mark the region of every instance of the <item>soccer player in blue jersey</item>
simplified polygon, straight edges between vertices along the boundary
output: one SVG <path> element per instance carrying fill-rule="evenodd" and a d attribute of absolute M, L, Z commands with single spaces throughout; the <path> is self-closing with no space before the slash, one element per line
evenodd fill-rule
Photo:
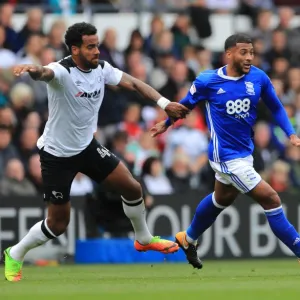
<path fill-rule="evenodd" d="M 264 72 L 251 64 L 254 57 L 254 51 L 251 39 L 245 34 L 236 34 L 227 38 L 225 42 L 225 50 L 229 63 L 220 69 L 205 71 L 199 75 L 193 83 L 186 97 L 179 102 L 192 110 L 199 101 L 206 101 L 206 117 L 211 135 L 208 153 L 210 165 L 215 172 L 215 187 L 214 192 L 207 196 L 199 203 L 192 221 L 187 230 L 176 234 L 176 240 L 185 253 L 189 263 L 196 268 L 202 268 L 202 263 L 197 254 L 197 240 L 215 221 L 219 214 L 234 202 L 239 193 L 247 194 L 262 206 L 270 226 L 275 235 L 300 259 L 300 236 L 287 219 L 283 211 L 280 198 L 270 185 L 263 180 L 253 167 L 253 129 L 257 116 L 257 108 L 259 100 L 262 99 L 271 112 L 275 120 L 289 138 L 291 143 L 295 146 L 300 146 L 300 140 L 296 135 L 284 108 L 277 96 L 270 80 Z M 163 133 L 175 121 L 170 118 L 155 125 L 151 130 L 153 136 Z"/>

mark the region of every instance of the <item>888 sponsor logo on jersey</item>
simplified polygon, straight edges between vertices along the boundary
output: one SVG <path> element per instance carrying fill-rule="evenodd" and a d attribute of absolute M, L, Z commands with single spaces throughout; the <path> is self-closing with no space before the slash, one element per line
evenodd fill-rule
<path fill-rule="evenodd" d="M 249 113 L 251 103 L 250 99 L 246 98 L 244 99 L 230 100 L 226 102 L 226 112 L 230 115 L 234 115 L 235 113 L 235 118 L 244 118 L 249 117 L 250 114 Z"/>

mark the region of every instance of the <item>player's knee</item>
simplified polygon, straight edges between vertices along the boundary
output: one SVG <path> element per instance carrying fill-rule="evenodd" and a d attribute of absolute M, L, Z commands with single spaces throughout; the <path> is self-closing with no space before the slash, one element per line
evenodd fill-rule
<path fill-rule="evenodd" d="M 281 206 L 281 200 L 277 192 L 272 189 L 273 190 L 268 191 L 265 196 L 261 199 L 260 203 L 263 208 L 263 209 L 267 210 L 276 208 L 280 206 Z"/>
<path fill-rule="evenodd" d="M 48 215 L 47 220 L 47 224 L 52 233 L 53 232 L 57 237 L 63 234 L 66 230 L 68 226 L 70 218 L 71 217 L 67 216 L 65 218 L 61 218 L 49 217 Z"/>
<path fill-rule="evenodd" d="M 139 182 L 132 178 L 130 181 L 130 182 L 126 188 L 123 192 L 122 195 L 125 199 L 131 201 L 129 200 L 134 200 L 138 199 L 142 197 L 142 188 Z"/>
<path fill-rule="evenodd" d="M 224 192 L 223 190 L 222 194 L 218 193 L 215 192 L 215 199 L 217 203 L 223 206 L 230 206 L 235 200 L 237 196 L 237 193 L 234 191 L 228 191 Z"/>
<path fill-rule="evenodd" d="M 270 205 L 269 209 L 276 208 L 280 206 L 281 204 L 281 200 L 277 192 L 275 191 L 273 191 L 269 193 L 268 198 L 268 205 Z"/>

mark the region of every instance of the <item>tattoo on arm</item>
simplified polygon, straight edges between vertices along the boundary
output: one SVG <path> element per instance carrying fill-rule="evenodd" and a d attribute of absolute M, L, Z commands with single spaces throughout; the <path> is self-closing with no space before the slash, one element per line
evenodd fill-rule
<path fill-rule="evenodd" d="M 147 84 L 138 79 L 135 78 L 126 73 L 123 73 L 123 75 L 119 84 L 117 85 L 128 90 L 135 91 L 139 92 L 143 97 L 150 99 L 156 102 L 162 97 L 160 93 L 159 93 L 153 88 Z"/>
<path fill-rule="evenodd" d="M 54 77 L 54 72 L 53 70 L 49 68 L 43 67 L 43 70 L 42 75 L 40 80 L 48 82 L 52 80 Z"/>
<path fill-rule="evenodd" d="M 36 72 L 31 72 L 29 73 L 32 79 L 40 81 L 44 81 L 47 82 L 51 81 L 54 77 L 54 71 L 52 69 L 40 66 L 41 67 L 38 67 Z"/>

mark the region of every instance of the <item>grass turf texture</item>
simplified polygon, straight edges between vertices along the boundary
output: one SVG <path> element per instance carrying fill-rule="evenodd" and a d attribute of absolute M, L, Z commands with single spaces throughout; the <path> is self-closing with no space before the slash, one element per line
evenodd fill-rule
<path fill-rule="evenodd" d="M 203 270 L 194 270 L 191 266 L 183 264 L 123 265 L 66 266 L 50 267 L 24 267 L 24 280 L 18 283 L 11 283 L 4 280 L 0 280 L 0 299 L 73 299 L 107 299 L 112 300 L 116 299 L 145 300 L 175 299 L 236 300 L 272 300 L 281 299 L 288 300 L 299 299 L 300 285 L 300 267 L 295 259 L 283 260 L 215 261 L 206 261 Z M 3 274 L 2 266 L 0 270 Z"/>

